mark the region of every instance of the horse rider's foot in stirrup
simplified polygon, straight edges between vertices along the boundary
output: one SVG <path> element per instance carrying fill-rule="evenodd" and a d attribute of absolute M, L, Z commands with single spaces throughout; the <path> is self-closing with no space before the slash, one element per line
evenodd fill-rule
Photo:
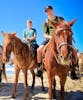
<path fill-rule="evenodd" d="M 39 69 L 38 67 L 36 74 L 35 72 L 36 76 L 41 77 L 42 77 L 43 71 L 42 63 L 38 63 Z"/>

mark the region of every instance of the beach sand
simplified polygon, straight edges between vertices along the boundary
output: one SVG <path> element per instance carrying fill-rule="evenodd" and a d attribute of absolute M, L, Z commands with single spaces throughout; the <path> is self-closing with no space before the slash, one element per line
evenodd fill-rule
<path fill-rule="evenodd" d="M 8 83 L 5 83 L 5 81 L 3 78 L 3 82 L 1 86 L 0 87 L 0 100 L 24 100 L 25 95 L 25 91 L 23 83 L 24 81 L 23 75 L 24 74 L 20 73 L 18 83 L 18 88 L 17 92 L 16 99 L 12 99 L 11 96 L 13 91 L 14 81 L 14 74 L 7 74 Z M 33 91 L 31 90 L 32 76 L 30 72 L 28 75 L 28 81 L 27 79 L 28 83 L 29 95 L 30 100 L 41 100 L 45 99 L 43 100 L 48 100 L 48 84 L 46 72 L 45 72 L 43 76 L 44 76 L 44 81 L 45 91 L 42 91 L 41 79 L 37 77 L 36 78 L 35 87 Z M 69 77 L 68 76 L 66 81 L 65 88 L 65 100 L 83 100 L 83 78 L 82 76 L 81 82 L 78 80 L 73 80 Z M 60 81 L 58 77 L 56 75 L 56 81 L 57 79 L 56 86 L 56 91 L 57 99 L 60 100 L 60 93 L 59 95 L 60 91 L 60 86 L 59 81 Z"/>

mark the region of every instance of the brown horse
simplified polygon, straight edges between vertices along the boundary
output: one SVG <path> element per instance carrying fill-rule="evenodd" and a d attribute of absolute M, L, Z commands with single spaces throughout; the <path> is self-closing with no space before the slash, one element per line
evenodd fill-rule
<path fill-rule="evenodd" d="M 67 74 L 70 68 L 71 67 L 69 67 L 72 61 L 71 60 L 71 56 L 72 56 L 71 54 L 73 47 L 71 44 L 72 44 L 72 31 L 70 27 L 71 26 L 74 24 L 75 20 L 70 22 L 69 23 L 69 24 L 64 21 L 57 23 L 55 23 L 51 22 L 51 23 L 56 29 L 46 48 L 44 61 L 44 65 L 47 72 L 49 87 L 49 91 L 48 89 L 49 95 L 49 100 L 53 99 L 52 98 L 53 95 L 55 99 L 56 98 L 55 93 L 55 84 L 56 86 L 55 82 L 56 84 L 55 79 L 55 75 L 58 75 L 60 79 L 61 91 L 61 99 L 64 100 L 64 87 L 66 80 Z M 52 89 L 52 88 L 54 88 L 53 92 Z"/>
<path fill-rule="evenodd" d="M 12 33 L 12 34 L 10 33 L 6 34 L 3 32 L 2 31 L 3 38 L 4 36 L 3 45 L 3 61 L 7 62 L 9 59 L 11 53 L 12 51 L 14 55 L 14 59 L 13 62 L 14 60 L 15 70 L 15 79 L 14 88 L 12 96 L 14 99 L 16 96 L 16 92 L 17 88 L 18 78 L 20 70 L 22 70 L 22 71 L 24 75 L 24 85 L 26 92 L 25 100 L 26 99 L 28 98 L 28 89 L 27 85 L 28 87 L 27 82 L 27 70 L 29 69 L 31 72 L 33 77 L 32 90 L 34 87 L 35 81 L 35 77 L 34 68 L 37 68 L 38 66 L 36 56 L 34 59 L 32 53 L 32 52 L 29 47 L 30 46 L 28 46 L 19 39 L 16 35 L 16 33 Z M 43 76 L 41 77 L 42 83 L 42 87 L 44 90 L 43 83 Z"/>

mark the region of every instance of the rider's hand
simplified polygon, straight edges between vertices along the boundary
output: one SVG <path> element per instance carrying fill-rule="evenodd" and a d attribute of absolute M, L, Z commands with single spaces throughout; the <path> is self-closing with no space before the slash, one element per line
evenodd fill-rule
<path fill-rule="evenodd" d="M 31 41 L 28 37 L 27 40 L 27 41 Z"/>

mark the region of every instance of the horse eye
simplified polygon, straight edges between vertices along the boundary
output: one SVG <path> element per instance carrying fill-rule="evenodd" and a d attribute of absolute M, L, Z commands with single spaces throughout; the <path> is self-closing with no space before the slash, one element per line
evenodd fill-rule
<path fill-rule="evenodd" d="M 59 37 L 60 35 L 60 33 L 57 33 L 56 36 Z"/>
<path fill-rule="evenodd" d="M 72 34 L 72 32 L 69 32 L 69 36 L 73 35 Z"/>

